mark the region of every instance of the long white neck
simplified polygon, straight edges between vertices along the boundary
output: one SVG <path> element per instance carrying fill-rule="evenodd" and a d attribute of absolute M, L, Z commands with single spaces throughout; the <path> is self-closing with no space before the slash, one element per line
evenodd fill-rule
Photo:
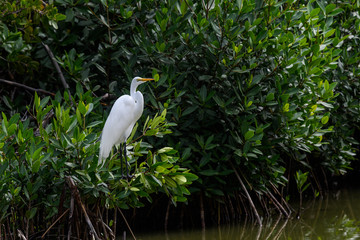
<path fill-rule="evenodd" d="M 143 82 L 140 82 L 138 81 L 134 78 L 131 83 L 130 90 L 130 96 L 133 96 L 134 93 L 135 95 L 137 87 Z"/>
<path fill-rule="evenodd" d="M 136 91 L 137 87 L 143 82 L 138 81 L 135 79 L 133 79 L 130 88 L 130 96 L 134 99 L 136 103 L 135 115 L 136 120 L 139 119 L 143 111 L 144 107 L 144 101 L 142 93 L 140 91 Z"/>

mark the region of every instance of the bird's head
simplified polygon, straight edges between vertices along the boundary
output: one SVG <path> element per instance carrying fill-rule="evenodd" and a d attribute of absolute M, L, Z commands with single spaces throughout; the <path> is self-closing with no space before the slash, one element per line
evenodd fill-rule
<path fill-rule="evenodd" d="M 148 81 L 155 80 L 151 78 L 149 78 L 136 77 L 134 78 L 133 79 L 131 83 L 130 91 L 131 93 L 135 93 L 136 91 L 137 86 L 138 86 L 143 83 Z"/>
<path fill-rule="evenodd" d="M 136 77 L 132 80 L 134 81 L 134 80 L 140 84 L 145 82 L 148 81 L 155 80 L 152 78 L 148 78 Z"/>

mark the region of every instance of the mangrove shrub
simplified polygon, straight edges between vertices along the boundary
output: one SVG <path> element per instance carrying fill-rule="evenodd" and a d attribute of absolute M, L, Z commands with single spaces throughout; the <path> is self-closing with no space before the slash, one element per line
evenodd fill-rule
<path fill-rule="evenodd" d="M 170 146 L 179 153 L 179 162 L 200 178 L 190 188 L 189 208 L 201 209 L 209 206 L 208 214 L 196 214 L 203 219 L 210 215 L 217 222 L 226 221 L 242 212 L 252 214 L 257 212 L 255 205 L 270 215 L 273 209 L 286 215 L 290 212 L 286 200 L 298 197 L 298 192 L 315 196 L 323 193 L 328 186 L 329 177 L 348 173 L 356 154 L 359 126 L 359 33 L 360 29 L 359 2 L 354 0 L 345 2 L 320 0 L 314 1 L 264 1 L 258 0 L 240 1 L 204 1 L 180 0 L 158 1 L 148 0 L 138 1 L 56 0 L 47 5 L 37 0 L 37 7 L 27 5 L 17 6 L 14 1 L 0 5 L 4 16 L 0 23 L 1 31 L 0 61 L 2 78 L 56 93 L 63 86 L 42 42 L 50 47 L 73 93 L 78 85 L 97 96 L 111 96 L 100 101 L 111 105 L 113 97 L 125 93 L 133 76 L 154 77 L 157 81 L 147 88 L 145 115 L 166 110 L 168 119 L 177 126 L 169 126 L 173 133 L 160 139 L 148 139 L 149 143 L 158 149 L 162 146 Z M 33 102 L 32 92 L 23 92 L 11 85 L 4 85 L 1 110 L 10 113 L 21 112 L 21 119 L 26 118 L 24 105 Z"/>

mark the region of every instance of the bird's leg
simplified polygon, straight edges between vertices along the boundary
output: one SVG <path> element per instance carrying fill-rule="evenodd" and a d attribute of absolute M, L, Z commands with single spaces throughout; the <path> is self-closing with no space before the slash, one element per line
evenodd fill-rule
<path fill-rule="evenodd" d="M 124 144 L 122 143 L 120 143 L 120 164 L 121 174 L 121 178 L 123 178 L 124 177 L 123 172 L 123 161 L 122 157 L 123 151 L 122 149 Z"/>
<path fill-rule="evenodd" d="M 126 143 L 124 143 L 124 154 L 126 169 L 126 174 L 127 178 L 131 178 L 134 176 L 129 174 L 128 164 L 126 150 Z"/>

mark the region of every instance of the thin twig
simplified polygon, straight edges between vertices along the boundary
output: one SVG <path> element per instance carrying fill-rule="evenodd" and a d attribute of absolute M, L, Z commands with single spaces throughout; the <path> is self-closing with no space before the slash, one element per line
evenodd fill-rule
<path fill-rule="evenodd" d="M 74 198 L 75 197 L 71 196 L 70 204 L 69 223 L 69 227 L 67 236 L 67 240 L 70 240 L 71 239 L 72 225 L 73 221 L 74 205 Z"/>
<path fill-rule="evenodd" d="M 103 220 L 102 217 L 99 206 L 97 206 L 98 221 L 99 221 L 102 226 L 105 237 L 105 239 L 109 239 L 106 229 L 105 225 L 106 225 Z"/>
<path fill-rule="evenodd" d="M 50 58 L 58 74 L 61 81 L 69 96 L 69 99 L 71 103 L 71 106 L 76 105 L 76 104 L 71 94 L 69 86 L 66 81 L 59 65 L 54 56 L 54 55 L 48 45 L 42 42 L 42 43 Z"/>
<path fill-rule="evenodd" d="M 110 26 L 98 16 L 96 14 L 88 5 L 88 8 L 95 17 L 104 25 L 108 28 L 110 28 Z"/>
<path fill-rule="evenodd" d="M 288 218 L 287 218 L 282 225 L 280 229 L 279 228 L 277 235 L 273 238 L 275 239 L 279 239 L 280 235 L 283 231 L 288 222 Z"/>
<path fill-rule="evenodd" d="M 114 236 L 116 236 L 116 232 L 117 228 L 116 230 L 117 222 L 117 211 L 115 208 L 114 215 L 114 220 L 113 224 L 114 228 L 113 226 L 113 232 Z"/>
<path fill-rule="evenodd" d="M 274 197 L 270 191 L 267 194 L 269 195 L 273 202 L 275 206 L 278 206 L 279 211 L 285 214 L 286 217 L 289 218 L 289 214 L 278 200 Z"/>
<path fill-rule="evenodd" d="M 23 234 L 21 230 L 17 230 L 18 233 L 18 237 L 22 240 L 27 240 L 27 239 L 24 234 Z"/>
<path fill-rule="evenodd" d="M 201 191 L 200 196 L 200 212 L 201 222 L 202 230 L 204 231 L 206 226 L 205 221 L 205 214 L 203 200 L 203 195 Z"/>
<path fill-rule="evenodd" d="M 266 240 L 268 240 L 274 232 L 276 227 L 277 227 L 279 222 L 280 222 L 281 218 L 281 215 L 279 215 L 276 222 L 275 223 L 272 227 L 269 233 L 265 239 Z"/>
<path fill-rule="evenodd" d="M 105 238 L 108 239 L 112 239 L 112 240 L 116 239 L 116 238 L 111 228 L 100 218 L 99 219 L 100 223 L 102 224 L 104 228 L 105 228 L 104 232 L 106 236 Z M 110 235 L 110 238 L 107 237 L 107 232 L 105 230 L 108 230 Z"/>
<path fill-rule="evenodd" d="M 80 206 L 82 211 L 85 218 L 86 224 L 87 222 L 89 229 L 90 227 L 90 233 L 96 240 L 100 240 L 92 223 L 91 222 L 84 205 L 83 205 L 81 201 L 79 192 L 73 180 L 70 176 L 66 176 L 66 181 L 71 191 L 72 197 L 73 195 L 75 199 Z"/>
<path fill-rule="evenodd" d="M 27 89 L 28 90 L 35 92 L 43 93 L 49 95 L 55 96 L 55 93 L 54 93 L 41 89 L 30 87 L 20 83 L 16 82 L 3 79 L 0 79 L 0 83 L 1 82 L 11 85 Z"/>
<path fill-rule="evenodd" d="M 41 237 L 43 239 L 50 229 L 64 216 L 70 209 L 66 209 L 61 216 L 56 219 L 53 224 L 52 223 L 49 227 Z"/>
<path fill-rule="evenodd" d="M 236 170 L 232 162 L 230 160 L 230 164 L 234 171 L 236 176 L 237 177 L 239 182 L 247 197 L 250 204 L 253 209 L 255 215 L 260 226 L 262 226 L 262 223 L 260 217 L 252 200 L 249 193 L 248 192 L 243 182 L 240 177 L 240 176 Z"/>
<path fill-rule="evenodd" d="M 288 211 L 288 212 L 290 215 L 293 209 L 291 207 L 282 196 L 282 195 L 274 185 L 274 184 L 270 182 L 270 184 L 275 192 L 276 193 L 280 196 L 281 200 L 286 207 Z"/>
<path fill-rule="evenodd" d="M 8 216 L 6 221 L 7 225 L 6 223 L 7 227 L 7 230 L 11 240 L 15 239 L 14 238 L 13 234 L 14 236 L 14 234 L 11 233 L 10 225 Z"/>
<path fill-rule="evenodd" d="M 66 90 L 69 90 L 69 86 L 66 81 L 62 72 L 54 56 L 54 55 L 48 45 L 42 42 L 42 44 L 47 52 L 56 70 L 63 85 Z"/>
<path fill-rule="evenodd" d="M 22 9 L 19 9 L 15 11 L 7 11 L 2 13 L 2 17 L 5 17 L 9 15 L 17 14 L 23 11 L 24 10 L 26 9 L 24 8 L 20 8 Z"/>
<path fill-rule="evenodd" d="M 118 210 L 122 216 L 131 234 L 134 240 L 136 240 L 136 238 L 131 228 L 130 227 L 130 226 L 127 221 L 124 215 L 119 207 L 117 207 Z"/>
<path fill-rule="evenodd" d="M 168 225 L 169 213 L 171 204 L 171 200 L 169 199 L 166 212 L 165 217 L 164 228 L 166 232 L 167 230 Z"/>

